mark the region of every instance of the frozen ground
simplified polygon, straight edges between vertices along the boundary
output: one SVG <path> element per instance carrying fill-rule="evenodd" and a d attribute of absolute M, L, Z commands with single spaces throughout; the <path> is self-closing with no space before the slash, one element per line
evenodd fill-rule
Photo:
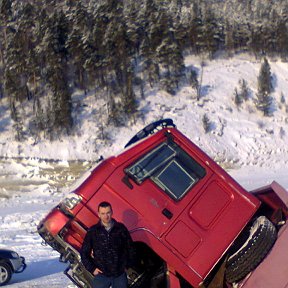
<path fill-rule="evenodd" d="M 15 159 L 11 162 L 2 159 L 0 163 L 2 174 L 0 178 L 0 247 L 3 247 L 15 249 L 18 253 L 26 258 L 27 268 L 23 273 L 13 275 L 13 278 L 8 287 L 74 287 L 63 273 L 65 269 L 66 265 L 58 261 L 59 255 L 47 246 L 43 246 L 42 241 L 36 230 L 37 225 L 50 209 L 54 206 L 63 198 L 63 194 L 72 186 L 83 172 L 90 168 L 89 162 L 72 162 L 64 161 L 60 162 L 31 160 Z"/>
<path fill-rule="evenodd" d="M 98 125 L 102 120 L 96 117 L 101 103 L 95 101 L 95 95 L 92 93 L 84 97 L 81 93 L 75 93 L 74 100 L 82 97 L 85 104 L 79 111 L 77 118 L 78 131 L 73 137 L 51 143 L 41 141 L 35 146 L 33 138 L 21 143 L 16 143 L 13 138 L 12 125 L 7 119 L 8 112 L 6 99 L 0 100 L 0 156 L 5 157 L 0 160 L 0 246 L 14 249 L 26 258 L 28 266 L 26 271 L 13 277 L 9 287 L 22 287 L 65 288 L 73 286 L 63 273 L 66 265 L 58 262 L 58 255 L 51 248 L 40 245 L 42 241 L 36 232 L 36 226 L 52 207 L 56 205 L 74 182 L 100 155 L 106 156 L 119 152 L 133 135 L 149 123 L 160 118 L 172 118 L 180 130 L 218 162 L 247 189 L 251 190 L 270 183 L 275 179 L 288 190 L 288 152 L 288 115 L 286 109 L 286 104 L 280 103 L 281 93 L 288 93 L 288 64 L 277 61 L 270 63 L 274 81 L 274 112 L 272 117 L 264 117 L 255 108 L 253 100 L 257 89 L 257 77 L 261 63 L 253 61 L 244 55 L 230 60 L 219 60 L 206 63 L 204 68 L 202 97 L 198 103 L 195 99 L 195 92 L 188 86 L 183 87 L 175 97 L 161 91 L 144 90 L 147 98 L 138 104 L 143 117 L 134 124 L 127 123 L 127 127 L 114 129 L 106 127 L 104 132 L 108 136 L 106 140 L 101 139 Z M 238 110 L 233 101 L 233 92 L 240 79 L 246 79 L 251 90 L 251 98 Z M 209 134 L 203 131 L 202 118 L 206 112 L 213 125 Z M 196 69 L 200 69 L 199 60 L 189 56 L 186 60 L 187 67 L 193 65 Z M 78 159 L 87 160 L 79 162 L 69 162 Z"/>
<path fill-rule="evenodd" d="M 6 180 L 10 179 L 12 184 L 10 188 L 14 187 L 13 196 L 9 198 L 0 198 L 0 247 L 8 247 L 14 249 L 20 254 L 25 257 L 28 265 L 26 270 L 20 274 L 14 274 L 10 284 L 6 287 L 29 288 L 35 287 L 48 288 L 70 288 L 75 287 L 63 273 L 67 265 L 58 261 L 59 254 L 55 252 L 48 246 L 43 246 L 41 238 L 36 231 L 36 227 L 40 219 L 44 217 L 50 209 L 59 202 L 68 189 L 67 187 L 75 180 L 69 180 L 67 175 L 65 180 L 66 186 L 64 187 L 55 189 L 55 173 L 46 173 L 44 177 L 39 177 L 37 165 L 32 166 L 22 163 L 17 163 L 17 175 L 9 176 Z M 244 187 L 250 190 L 270 183 L 275 179 L 288 190 L 288 179 L 285 172 L 254 167 L 253 169 L 243 169 L 230 171 L 231 175 L 237 179 Z M 34 184 L 30 186 L 31 192 L 27 188 L 23 190 L 23 182 L 27 174 L 28 169 Z M 56 171 L 59 167 L 59 163 L 46 163 L 42 162 L 41 166 L 53 171 L 54 166 Z M 11 166 L 2 164 L 2 170 L 10 171 Z M 82 167 L 83 170 L 88 169 L 88 165 Z"/>

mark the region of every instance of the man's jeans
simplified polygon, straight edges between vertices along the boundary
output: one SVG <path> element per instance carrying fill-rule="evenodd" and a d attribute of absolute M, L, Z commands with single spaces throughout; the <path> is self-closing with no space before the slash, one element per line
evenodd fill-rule
<path fill-rule="evenodd" d="M 124 273 L 117 277 L 108 277 L 101 274 L 96 275 L 93 280 L 93 288 L 109 288 L 110 286 L 113 288 L 127 288 L 128 286 L 127 276 L 126 273 Z"/>

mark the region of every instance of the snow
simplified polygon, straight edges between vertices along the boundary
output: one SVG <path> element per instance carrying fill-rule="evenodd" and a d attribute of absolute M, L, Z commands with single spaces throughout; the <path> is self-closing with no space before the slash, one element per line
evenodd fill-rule
<path fill-rule="evenodd" d="M 6 99 L 0 100 L 0 129 L 1 133 L 0 142 L 0 211 L 0 246 L 13 249 L 26 258 L 27 268 L 23 273 L 14 274 L 8 287 L 75 287 L 63 273 L 67 265 L 58 261 L 59 255 L 50 248 L 41 244 L 42 240 L 36 230 L 37 223 L 63 198 L 63 194 L 67 193 L 81 181 L 80 175 L 89 169 L 102 154 L 105 158 L 112 154 L 119 153 L 132 136 L 149 123 L 162 118 L 172 118 L 177 127 L 202 149 L 224 167 L 241 185 L 250 190 L 269 184 L 274 180 L 288 190 L 287 168 L 288 164 L 287 150 L 288 116 L 284 106 L 280 104 L 280 95 L 288 90 L 288 64 L 275 60 L 269 62 L 273 76 L 275 89 L 273 93 L 275 110 L 272 117 L 264 117 L 254 106 L 253 99 L 257 90 L 257 77 L 261 64 L 246 55 L 240 55 L 232 59 L 219 59 L 206 62 L 204 67 L 202 97 L 198 103 L 195 98 L 195 91 L 190 87 L 183 85 L 177 95 L 172 96 L 162 91 L 145 89 L 145 100 L 138 102 L 142 117 L 135 124 L 115 129 L 104 127 L 109 139 L 103 140 L 99 137 L 99 120 L 96 111 L 105 107 L 105 103 L 95 102 L 95 96 L 92 92 L 85 96 L 79 91 L 75 92 L 74 99 L 83 99 L 85 105 L 78 111 L 77 132 L 72 137 L 53 142 L 41 141 L 34 145 L 35 139 L 28 139 L 22 143 L 14 142 L 12 124 L 7 120 L 8 114 Z M 245 79 L 252 92 L 251 98 L 238 110 L 233 101 L 233 93 L 240 79 Z M 205 134 L 202 123 L 202 117 L 206 113 L 213 124 L 211 132 Z M 200 70 L 200 59 L 190 56 L 186 58 L 186 65 Z M 280 133 L 281 126 L 286 133 Z M 77 162 L 71 160 L 82 160 Z"/>

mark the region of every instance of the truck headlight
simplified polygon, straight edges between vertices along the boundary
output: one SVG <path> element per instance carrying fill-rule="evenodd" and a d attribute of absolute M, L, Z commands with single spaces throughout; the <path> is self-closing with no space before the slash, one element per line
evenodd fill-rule
<path fill-rule="evenodd" d="M 67 210 L 72 210 L 75 206 L 81 202 L 82 198 L 82 197 L 76 194 L 72 193 L 73 194 L 69 194 L 61 201 L 60 205 L 62 209 Z"/>

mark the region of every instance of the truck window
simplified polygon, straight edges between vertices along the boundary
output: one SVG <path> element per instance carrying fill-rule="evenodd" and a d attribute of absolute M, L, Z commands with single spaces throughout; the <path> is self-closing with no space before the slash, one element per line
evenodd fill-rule
<path fill-rule="evenodd" d="M 190 188 L 196 184 L 199 180 L 205 176 L 206 172 L 204 168 L 198 163 L 179 146 L 171 140 L 167 142 L 163 143 L 139 159 L 124 171 L 137 183 L 140 184 L 147 179 L 150 179 L 171 197 L 175 200 L 180 200 L 187 192 Z"/>

